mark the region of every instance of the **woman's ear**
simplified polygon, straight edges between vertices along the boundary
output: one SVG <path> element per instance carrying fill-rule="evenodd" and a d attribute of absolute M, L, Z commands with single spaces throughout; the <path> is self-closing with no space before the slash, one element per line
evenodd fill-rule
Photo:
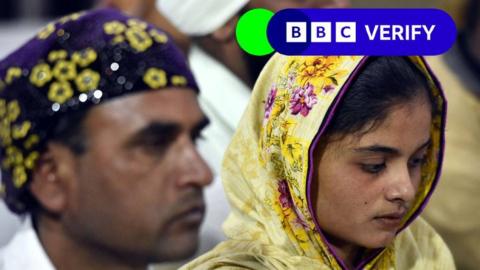
<path fill-rule="evenodd" d="M 75 165 L 75 159 L 74 155 L 66 146 L 50 143 L 47 149 L 40 157 L 32 174 L 32 181 L 29 188 L 31 193 L 44 210 L 53 214 L 60 215 L 63 213 L 67 206 L 68 199 L 73 181 Z"/>
<path fill-rule="evenodd" d="M 238 16 L 234 16 L 226 23 L 221 27 L 213 32 L 211 35 L 213 39 L 217 42 L 222 42 L 220 43 L 228 42 L 235 38 L 235 30 L 238 20 Z"/>

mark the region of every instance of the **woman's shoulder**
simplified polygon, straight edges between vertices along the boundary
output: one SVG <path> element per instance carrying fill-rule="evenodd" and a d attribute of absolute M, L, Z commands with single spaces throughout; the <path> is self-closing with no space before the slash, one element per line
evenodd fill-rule
<path fill-rule="evenodd" d="M 228 240 L 219 244 L 215 248 L 182 267 L 180 270 L 243 270 L 247 269 L 256 270 L 269 270 L 274 269 L 279 270 L 302 269 L 308 269 L 329 270 L 326 266 L 320 264 L 320 262 L 306 257 L 293 255 L 273 245 L 266 245 L 251 241 L 246 241 Z"/>
<path fill-rule="evenodd" d="M 448 247 L 441 237 L 425 220 L 420 217 L 418 217 L 408 228 L 399 233 L 395 241 L 395 247 L 396 269 L 444 269 L 446 270 L 455 269 L 455 267 L 452 255 Z"/>

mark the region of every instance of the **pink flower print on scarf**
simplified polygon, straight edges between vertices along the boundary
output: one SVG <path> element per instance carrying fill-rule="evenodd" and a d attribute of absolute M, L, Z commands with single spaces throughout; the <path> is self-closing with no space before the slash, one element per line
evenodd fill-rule
<path fill-rule="evenodd" d="M 296 116 L 299 112 L 302 116 L 306 117 L 312 108 L 317 102 L 317 97 L 314 91 L 314 87 L 308 82 L 304 87 L 300 87 L 296 88 L 290 100 L 290 109 L 292 114 Z"/>
<path fill-rule="evenodd" d="M 279 201 L 283 209 L 291 208 L 292 207 L 292 203 L 290 198 L 290 194 L 286 180 L 282 180 L 278 182 L 278 191 L 280 192 Z"/>
<path fill-rule="evenodd" d="M 267 99 L 265 103 L 265 110 L 264 119 L 268 119 L 272 110 L 275 100 L 277 92 L 277 88 L 274 86 L 273 85 L 268 95 Z"/>

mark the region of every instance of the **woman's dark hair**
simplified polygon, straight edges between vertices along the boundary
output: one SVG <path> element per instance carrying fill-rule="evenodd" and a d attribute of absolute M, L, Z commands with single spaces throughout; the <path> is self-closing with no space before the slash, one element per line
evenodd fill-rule
<path fill-rule="evenodd" d="M 332 135 L 343 135 L 355 133 L 360 134 L 364 134 L 373 129 L 386 118 L 392 107 L 410 102 L 422 96 L 427 98 L 430 102 L 433 111 L 433 99 L 428 81 L 424 74 L 409 60 L 405 57 L 371 57 L 368 61 L 344 96 L 339 105 L 337 111 L 327 129 L 325 136 L 330 139 Z"/>

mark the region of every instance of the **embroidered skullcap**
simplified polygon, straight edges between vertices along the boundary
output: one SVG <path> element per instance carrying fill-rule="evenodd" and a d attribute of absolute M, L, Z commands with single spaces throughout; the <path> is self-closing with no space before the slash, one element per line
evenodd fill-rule
<path fill-rule="evenodd" d="M 162 13 L 165 16 L 182 32 L 188 35 L 200 36 L 209 34 L 218 29 L 231 19 L 236 14 L 250 1 L 248 0 L 186 0 L 182 1 L 174 0 L 157 0 L 156 3 L 157 7 Z"/>
<path fill-rule="evenodd" d="M 31 173 L 40 154 L 58 117 L 75 111 L 82 110 L 113 98 L 141 91 L 163 91 L 162 88 L 181 87 L 198 92 L 198 88 L 182 54 L 163 31 L 138 19 L 132 18 L 112 9 L 101 9 L 95 11 L 71 14 L 49 24 L 31 40 L 0 62 L 0 158 L 2 174 L 0 193 L 11 210 L 17 213 L 28 212 L 27 188 Z"/>

